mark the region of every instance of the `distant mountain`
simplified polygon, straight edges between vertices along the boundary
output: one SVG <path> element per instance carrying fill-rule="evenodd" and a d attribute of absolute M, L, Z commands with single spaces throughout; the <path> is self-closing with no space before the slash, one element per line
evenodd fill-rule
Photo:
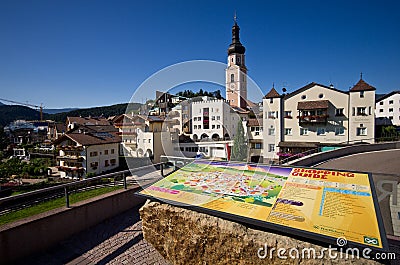
<path fill-rule="evenodd" d="M 1 102 L 0 103 L 0 106 L 4 105 L 6 105 Z"/>
<path fill-rule="evenodd" d="M 65 122 L 68 115 L 69 116 L 76 116 L 89 117 L 87 116 L 97 117 L 102 116 L 107 117 L 119 115 L 125 113 L 128 103 L 123 104 L 118 104 L 109 106 L 88 108 L 84 109 L 75 109 L 67 112 L 63 112 L 51 114 L 46 113 L 47 110 L 44 109 L 43 118 L 47 120 L 53 120 L 57 122 Z M 40 120 L 40 115 L 39 111 L 32 109 L 28 107 L 17 105 L 6 105 L 2 104 L 4 105 L 0 105 L 0 126 L 6 126 L 11 122 L 19 119 L 30 120 Z M 142 104 L 138 103 L 129 103 L 129 112 L 135 112 L 139 109 Z"/>
<path fill-rule="evenodd" d="M 68 112 L 75 110 L 78 110 L 78 108 L 65 108 L 61 109 L 43 109 L 43 112 L 49 114 L 55 114 L 59 113 Z"/>
<path fill-rule="evenodd" d="M 107 117 L 119 115 L 125 113 L 127 109 L 128 103 L 122 103 L 124 104 L 119 104 L 108 106 L 100 107 L 96 107 L 84 109 L 78 109 L 67 112 L 52 114 L 48 115 L 47 118 L 59 122 L 65 122 L 68 116 L 76 116 L 89 117 L 87 116 L 97 117 L 102 116 Z M 142 104 L 138 103 L 129 103 L 129 112 L 134 110 L 134 112 L 138 111 Z"/>

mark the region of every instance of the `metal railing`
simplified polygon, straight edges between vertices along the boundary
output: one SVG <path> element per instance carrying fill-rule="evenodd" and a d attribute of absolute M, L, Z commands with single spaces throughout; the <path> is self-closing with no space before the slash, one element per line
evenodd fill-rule
<path fill-rule="evenodd" d="M 335 147 L 340 147 L 340 148 L 356 144 L 369 144 L 372 139 L 375 143 L 389 142 L 393 141 L 397 141 L 400 139 L 396 138 L 395 140 L 387 140 L 387 138 L 369 138 L 367 139 L 363 139 L 350 141 L 346 141 L 335 144 L 334 148 Z M 278 165 L 282 165 L 294 160 L 310 156 L 311 155 L 316 153 L 320 153 L 322 148 L 320 147 L 316 147 L 318 148 L 311 149 L 300 153 L 294 154 L 284 159 L 280 160 L 279 159 Z"/>
<path fill-rule="evenodd" d="M 0 198 L 0 216 L 11 211 L 15 211 L 32 206 L 39 203 L 61 197 L 65 197 L 65 205 L 68 209 L 70 206 L 70 194 L 73 192 L 78 192 L 108 186 L 123 186 L 124 189 L 128 189 L 128 185 L 140 185 L 139 181 L 148 184 L 159 179 L 155 177 L 145 178 L 141 178 L 149 173 L 160 171 L 160 177 L 165 177 L 165 168 L 169 166 L 167 162 L 161 162 L 163 163 L 154 164 L 126 170 L 101 175 L 81 180 L 28 192 L 3 198 Z M 105 179 L 113 179 L 113 182 L 101 183 Z M 140 171 L 146 171 L 146 173 L 141 176 L 136 176 L 136 173 L 140 174 Z M 127 179 L 131 177 L 134 179 Z"/>

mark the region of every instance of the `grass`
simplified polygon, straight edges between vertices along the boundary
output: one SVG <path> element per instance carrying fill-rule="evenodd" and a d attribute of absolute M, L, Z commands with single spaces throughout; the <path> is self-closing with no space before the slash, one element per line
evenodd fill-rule
<path fill-rule="evenodd" d="M 14 212 L 8 213 L 0 217 L 0 225 L 2 225 L 13 222 L 18 220 L 51 210 L 65 206 L 65 197 L 61 197 L 63 198 L 59 198 L 49 201 L 43 202 L 33 206 Z M 116 186 L 114 187 L 105 187 L 91 190 L 77 193 L 70 194 L 69 199 L 71 205 L 75 203 L 107 193 L 123 188 L 120 186 Z"/>

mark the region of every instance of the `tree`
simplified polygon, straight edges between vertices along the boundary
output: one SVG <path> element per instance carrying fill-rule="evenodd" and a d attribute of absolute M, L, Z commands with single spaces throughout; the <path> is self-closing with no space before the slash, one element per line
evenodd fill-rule
<path fill-rule="evenodd" d="M 243 127 L 242 122 L 240 119 L 237 125 L 237 130 L 236 134 L 234 138 L 232 151 L 231 160 L 238 161 L 243 161 L 247 156 L 247 143 L 244 135 L 244 131 Z"/>

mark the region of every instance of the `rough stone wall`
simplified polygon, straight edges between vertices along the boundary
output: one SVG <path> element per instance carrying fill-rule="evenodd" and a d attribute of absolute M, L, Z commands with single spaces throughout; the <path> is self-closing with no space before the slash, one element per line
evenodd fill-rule
<path fill-rule="evenodd" d="M 301 259 L 301 249 L 313 247 L 318 253 L 323 247 L 298 240 L 289 237 L 252 229 L 240 224 L 212 216 L 165 204 L 148 201 L 139 211 L 143 222 L 142 227 L 145 240 L 153 245 L 162 255 L 173 264 L 223 264 L 379 264 L 373 261 L 364 259 L 329 259 L 328 254 L 322 259 Z M 268 249 L 289 248 L 297 248 L 300 252 L 300 257 L 293 259 L 286 253 L 287 259 L 279 259 L 275 250 L 271 258 L 267 255 L 265 259 L 260 259 L 257 254 L 259 248 L 265 248 L 265 243 Z"/>

